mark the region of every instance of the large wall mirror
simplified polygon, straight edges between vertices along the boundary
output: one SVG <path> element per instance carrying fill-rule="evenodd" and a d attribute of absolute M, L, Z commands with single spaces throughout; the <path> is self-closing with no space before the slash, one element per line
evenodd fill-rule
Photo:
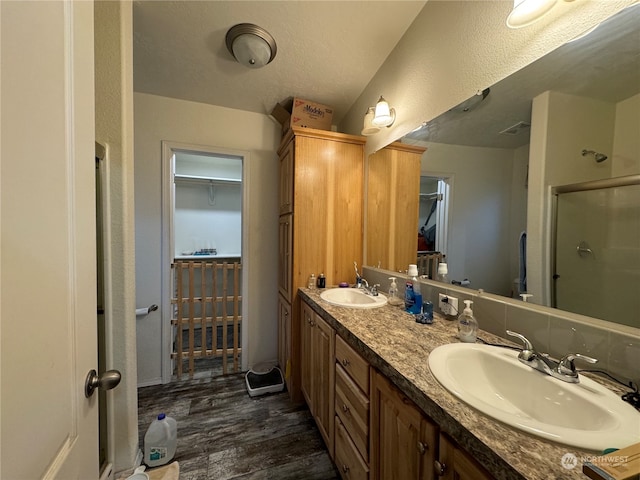
<path fill-rule="evenodd" d="M 585 35 L 566 44 L 438 117 L 423 124 L 399 141 L 426 147 L 421 169 L 432 193 L 435 181 L 441 180 L 451 196 L 440 201 L 447 201 L 446 235 L 437 248 L 446 254 L 450 280 L 468 281 L 471 288 L 516 298 L 524 292 L 534 295 L 528 301 L 640 328 L 640 294 L 640 189 L 596 190 L 582 207 L 569 201 L 565 223 L 577 222 L 577 212 L 593 208 L 614 222 L 601 221 L 589 214 L 585 217 L 584 233 L 568 233 L 564 225 L 558 231 L 582 269 L 578 273 L 556 272 L 552 244 L 554 232 L 553 187 L 625 177 L 623 183 L 637 183 L 640 176 L 640 5 L 634 5 L 613 16 Z M 588 302 L 565 301 L 568 292 L 586 290 Z M 554 274 L 565 289 L 560 303 L 553 280 Z M 619 271 L 613 271 L 611 265 L 595 266 L 606 257 L 613 258 Z M 613 289 L 602 289 L 620 275 L 620 283 Z M 605 200 L 620 201 L 613 206 L 604 207 Z M 421 216 L 417 227 L 429 227 Z M 606 301 L 618 306 L 599 308 Z"/>

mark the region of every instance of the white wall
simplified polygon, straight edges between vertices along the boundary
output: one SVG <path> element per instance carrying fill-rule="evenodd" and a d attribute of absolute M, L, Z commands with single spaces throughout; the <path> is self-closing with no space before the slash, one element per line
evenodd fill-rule
<path fill-rule="evenodd" d="M 191 252 L 206 248 L 216 248 L 218 256 L 235 256 L 241 253 L 242 188 L 241 184 L 219 185 L 214 186 L 213 195 L 214 201 L 210 203 L 209 186 L 205 184 L 176 184 L 175 192 L 174 237 L 176 255 L 187 255 Z"/>
<path fill-rule="evenodd" d="M 429 1 L 339 125 L 341 131 L 358 135 L 362 129 L 364 113 L 382 94 L 397 111 L 397 119 L 394 125 L 367 139 L 367 154 L 375 151 L 408 133 L 423 122 L 432 119 L 483 89 L 492 85 L 558 47 L 629 5 L 633 4 L 635 0 L 558 2 L 552 11 L 537 23 L 522 29 L 510 29 L 504 24 L 514 2 L 506 1 Z"/>
<path fill-rule="evenodd" d="M 134 93 L 135 142 L 136 244 L 136 288 L 138 305 L 160 304 L 161 292 L 161 255 L 162 251 L 161 198 L 162 183 L 161 144 L 162 140 L 227 149 L 249 151 L 250 155 L 247 165 L 249 180 L 244 187 L 249 189 L 249 201 L 245 211 L 249 223 L 248 243 L 245 247 L 244 260 L 250 263 L 250 271 L 245 270 L 243 274 L 249 275 L 248 291 L 243 293 L 248 297 L 248 308 L 244 315 L 244 328 L 248 330 L 249 341 L 244 355 L 248 355 L 248 365 L 277 359 L 277 301 L 278 201 L 277 197 L 279 164 L 276 152 L 280 141 L 280 126 L 265 115 L 139 93 Z M 152 384 L 161 382 L 160 354 L 162 318 L 169 318 L 168 313 L 159 310 L 138 321 L 138 384 Z"/>
<path fill-rule="evenodd" d="M 453 176 L 452 194 L 449 202 L 450 216 L 446 254 L 450 279 L 457 280 L 469 279 L 473 288 L 481 288 L 493 293 L 509 296 L 513 277 L 510 272 L 509 252 L 511 244 L 517 242 L 517 237 L 510 238 L 511 227 L 510 220 L 513 214 L 510 206 L 514 159 L 514 151 L 509 149 L 484 148 L 441 144 L 426 142 L 427 150 L 422 156 L 421 175 Z"/>
<path fill-rule="evenodd" d="M 614 140 L 612 160 L 612 177 L 635 174 L 640 174 L 640 93 L 617 104 L 614 134 Z"/>
<path fill-rule="evenodd" d="M 113 429 L 109 441 L 114 454 L 114 472 L 130 468 L 134 463 L 138 450 L 138 437 L 135 308 L 134 236 L 133 151 L 133 42 L 132 35 L 133 23 L 131 2 L 97 1 L 94 8 L 95 30 L 95 82 L 96 140 L 108 146 L 107 166 L 109 181 L 108 194 L 110 207 L 106 214 L 111 227 L 106 232 L 108 244 L 105 250 L 107 282 L 105 300 L 107 331 L 107 368 L 120 370 L 123 379 L 119 386 L 108 393 L 109 404 L 108 408 L 109 422 Z"/>

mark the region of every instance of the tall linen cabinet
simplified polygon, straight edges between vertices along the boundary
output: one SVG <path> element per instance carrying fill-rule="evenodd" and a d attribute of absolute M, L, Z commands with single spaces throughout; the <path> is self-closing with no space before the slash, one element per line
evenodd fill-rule
<path fill-rule="evenodd" d="M 417 262 L 417 240 L 419 212 L 421 157 L 427 148 L 395 142 L 369 156 L 367 168 L 366 231 L 366 265 L 378 266 L 393 271 L 406 271 L 409 265 Z"/>
<path fill-rule="evenodd" d="M 301 307 L 297 292 L 299 287 L 306 287 L 311 274 L 325 274 L 327 287 L 343 282 L 355 283 L 354 261 L 362 265 L 364 181 L 364 137 L 294 126 L 284 137 L 279 150 L 280 168 L 279 252 L 278 351 L 279 363 L 284 372 L 289 394 L 294 401 L 301 401 Z"/>

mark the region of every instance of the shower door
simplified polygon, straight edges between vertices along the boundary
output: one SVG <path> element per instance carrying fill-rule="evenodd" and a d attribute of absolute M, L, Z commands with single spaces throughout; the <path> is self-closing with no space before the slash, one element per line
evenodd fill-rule
<path fill-rule="evenodd" d="M 556 211 L 555 234 L 555 268 L 552 282 L 553 306 L 560 309 L 633 326 L 639 328 L 640 294 L 638 287 L 640 283 L 640 175 L 557 188 L 555 192 Z"/>

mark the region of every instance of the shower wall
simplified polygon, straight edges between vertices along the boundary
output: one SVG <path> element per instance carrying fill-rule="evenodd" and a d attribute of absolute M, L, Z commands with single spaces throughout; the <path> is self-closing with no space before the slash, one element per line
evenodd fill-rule
<path fill-rule="evenodd" d="M 640 297 L 638 293 L 640 278 L 640 184 L 559 194 L 557 202 L 556 254 L 555 307 L 565 310 L 640 328 L 640 320 L 637 313 L 640 309 Z"/>
<path fill-rule="evenodd" d="M 550 187 L 572 184 L 640 173 L 640 116 L 637 108 L 640 104 L 639 94 L 615 103 L 549 91 L 541 94 L 533 100 L 529 176 L 529 187 L 527 207 L 527 286 L 536 304 L 550 305 L 551 298 L 550 273 L 551 257 L 551 233 L 550 224 L 551 212 Z M 609 157 L 606 161 L 597 163 L 592 156 L 581 155 L 583 149 L 601 152 Z"/>

